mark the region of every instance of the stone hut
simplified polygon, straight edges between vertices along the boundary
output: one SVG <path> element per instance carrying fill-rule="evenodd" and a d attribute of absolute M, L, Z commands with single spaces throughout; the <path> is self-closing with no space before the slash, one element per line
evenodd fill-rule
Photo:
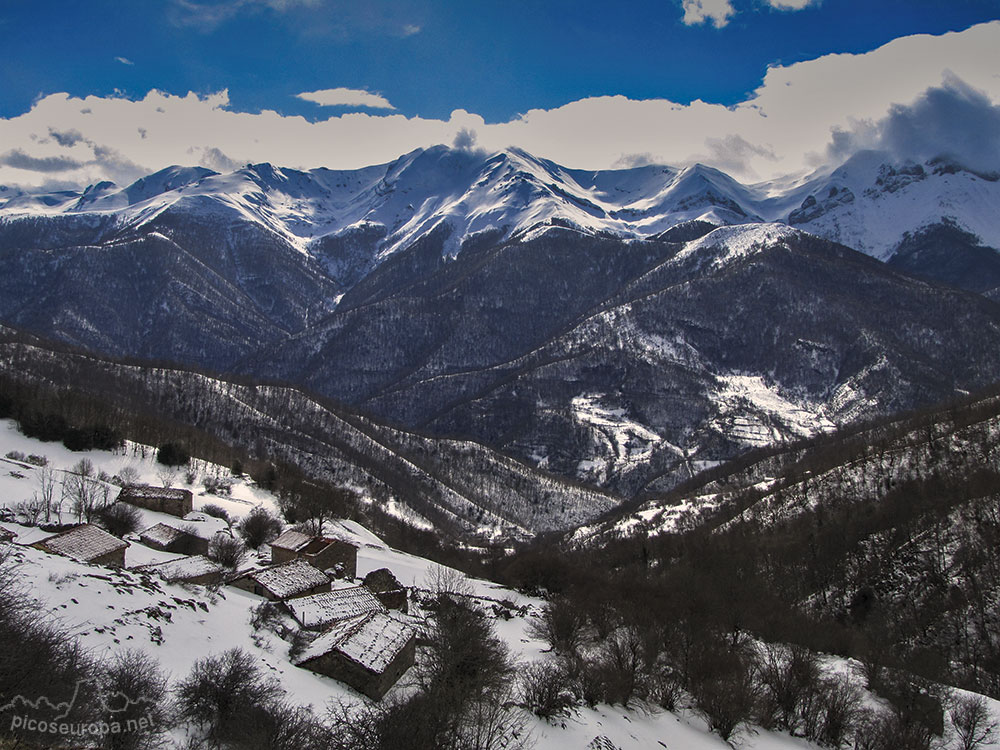
<path fill-rule="evenodd" d="M 9 542 L 13 542 L 16 537 L 17 537 L 17 533 L 4 527 L 0 526 L 0 543 Z"/>
<path fill-rule="evenodd" d="M 182 518 L 193 510 L 193 496 L 191 491 L 185 489 L 157 487 L 149 485 L 135 485 L 122 488 L 118 496 L 117 501 L 126 502 L 146 509 L 165 513 Z"/>
<path fill-rule="evenodd" d="M 407 590 L 388 568 L 381 568 L 368 573 L 363 580 L 363 585 L 373 592 L 373 593 L 386 608 L 397 610 L 405 614 L 408 610 L 408 599 Z"/>
<path fill-rule="evenodd" d="M 148 547 L 162 551 L 191 555 L 203 555 L 207 553 L 209 545 L 209 540 L 191 532 L 163 523 L 159 523 L 139 533 L 139 538 L 142 544 Z"/>
<path fill-rule="evenodd" d="M 331 584 L 327 575 L 303 560 L 295 560 L 240 574 L 229 581 L 230 585 L 266 598 L 272 601 L 284 601 L 291 598 L 307 596 L 330 590 Z"/>
<path fill-rule="evenodd" d="M 358 546 L 348 539 L 340 537 L 319 537 L 292 530 L 287 530 L 271 543 L 271 563 L 279 563 L 301 558 L 320 570 L 333 570 L 337 572 L 337 576 L 352 579 L 356 576 Z"/>
<path fill-rule="evenodd" d="M 413 629 L 385 613 L 373 612 L 338 621 L 313 641 L 294 662 L 297 666 L 331 677 L 347 684 L 373 700 L 380 700 L 414 663 L 416 638 Z"/>
<path fill-rule="evenodd" d="M 155 574 L 170 583 L 179 582 L 204 585 L 220 584 L 224 577 L 224 569 L 218 564 L 201 555 L 197 555 L 159 563 L 140 566 L 135 570 Z"/>
<path fill-rule="evenodd" d="M 334 622 L 373 612 L 386 612 L 385 608 L 372 592 L 364 586 L 351 586 L 313 595 L 289 600 L 284 604 L 290 613 L 303 628 L 314 630 L 325 628 Z"/>
<path fill-rule="evenodd" d="M 81 562 L 116 567 L 125 567 L 125 554 L 128 543 L 91 524 L 84 524 L 36 543 L 32 546 L 50 553 L 62 555 Z"/>

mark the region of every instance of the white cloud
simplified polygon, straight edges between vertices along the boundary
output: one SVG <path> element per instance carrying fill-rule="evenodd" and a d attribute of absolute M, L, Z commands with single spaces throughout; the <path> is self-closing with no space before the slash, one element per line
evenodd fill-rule
<path fill-rule="evenodd" d="M 387 99 L 380 95 L 370 93 L 366 91 L 341 87 L 297 94 L 297 98 L 312 102 L 322 106 L 337 106 L 362 107 L 392 110 L 396 109 Z"/>
<path fill-rule="evenodd" d="M 113 97 L 74 98 L 64 93 L 46 96 L 35 103 L 29 112 L 16 118 L 0 119 L 0 140 L 10 157 L 0 168 L 0 184 L 35 185 L 47 183 L 57 167 L 64 168 L 58 176 L 63 182 L 84 185 L 108 178 L 120 183 L 172 164 L 200 164 L 214 168 L 231 164 L 267 161 L 290 167 L 336 166 L 350 169 L 390 161 L 401 154 L 426 145 L 452 142 L 463 128 L 474 131 L 483 126 L 482 118 L 457 109 L 448 121 L 380 114 L 350 113 L 313 123 L 300 116 L 284 116 L 268 109 L 259 113 L 241 113 L 230 110 L 228 93 L 176 96 L 154 90 L 138 101 Z M 50 134 L 50 128 L 60 134 L 65 147 Z M 109 157 L 111 148 L 121 157 L 112 162 Z M 31 169 L 32 165 L 42 166 L 46 171 Z"/>
<path fill-rule="evenodd" d="M 767 0 L 767 3 L 772 7 L 779 10 L 801 10 L 810 6 L 819 4 L 821 0 Z"/>
<path fill-rule="evenodd" d="M 802 171 L 868 143 L 881 144 L 902 155 L 908 148 L 925 155 L 942 146 L 968 159 L 997 143 L 979 128 L 956 130 L 962 118 L 989 114 L 1000 101 L 995 49 L 1000 49 L 1000 21 L 941 36 L 919 35 L 899 39 L 867 54 L 839 54 L 768 70 L 760 86 L 747 101 L 729 107 L 698 101 L 683 105 L 664 100 L 635 101 L 619 95 L 584 99 L 550 110 L 535 109 L 509 121 L 487 124 L 481 116 L 458 109 L 446 119 L 428 119 L 387 112 L 350 112 L 315 122 L 270 111 L 252 114 L 231 111 L 227 93 L 178 96 L 153 91 L 138 101 L 117 97 L 77 98 L 58 93 L 39 99 L 25 115 L 0 120 L 0 184 L 38 185 L 57 179 L 82 185 L 104 179 L 123 180 L 173 164 L 202 164 L 218 169 L 233 164 L 268 161 L 284 166 L 352 168 L 387 162 L 413 149 L 438 144 L 466 144 L 475 133 L 475 147 L 491 151 L 516 146 L 569 167 L 596 169 L 638 161 L 682 165 L 698 160 L 726 170 L 741 179 L 769 178 Z M 934 129 L 907 135 L 920 122 L 934 122 Z M 983 148 L 961 145 L 973 137 L 985 137 Z M 838 148 L 829 150 L 835 132 Z"/>
<path fill-rule="evenodd" d="M 130 66 L 134 66 L 135 63 L 127 58 L 120 56 L 116 56 L 114 59 L 118 62 Z"/>
<path fill-rule="evenodd" d="M 735 11 L 729 0 L 681 0 L 684 13 L 682 21 L 685 25 L 699 25 L 710 21 L 717 29 L 726 25 Z"/>
<path fill-rule="evenodd" d="M 193 27 L 206 31 L 210 31 L 242 12 L 269 9 L 276 12 L 283 13 L 299 7 L 314 7 L 319 5 L 323 0 L 173 0 L 171 17 L 175 25 Z"/>

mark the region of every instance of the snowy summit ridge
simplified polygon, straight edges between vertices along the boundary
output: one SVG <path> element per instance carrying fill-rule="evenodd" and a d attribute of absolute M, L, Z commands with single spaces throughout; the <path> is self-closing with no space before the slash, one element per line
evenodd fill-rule
<path fill-rule="evenodd" d="M 682 169 L 651 165 L 624 169 L 591 171 L 567 168 L 515 148 L 495 153 L 438 146 L 411 152 L 390 163 L 356 170 L 311 169 L 306 171 L 255 163 L 224 175 L 201 167 L 168 167 L 122 188 L 106 181 L 79 192 L 29 193 L 9 189 L 0 194 L 0 219 L 59 215 L 114 216 L 119 229 L 140 230 L 165 212 L 214 213 L 228 221 L 245 220 L 262 226 L 305 254 L 321 254 L 325 243 L 365 236 L 377 237 L 366 261 L 371 266 L 435 232 L 444 232 L 444 255 L 455 256 L 465 241 L 488 235 L 496 241 L 532 235 L 554 224 L 591 234 L 631 238 L 649 238 L 688 222 L 703 222 L 716 226 L 768 222 L 787 223 L 887 261 L 906 236 L 948 220 L 992 248 L 1000 246 L 1000 184 L 994 175 L 978 173 L 941 159 L 922 164 L 895 164 L 885 152 L 860 152 L 842 165 L 787 187 L 788 182 L 745 185 L 718 170 L 699 164 Z"/>

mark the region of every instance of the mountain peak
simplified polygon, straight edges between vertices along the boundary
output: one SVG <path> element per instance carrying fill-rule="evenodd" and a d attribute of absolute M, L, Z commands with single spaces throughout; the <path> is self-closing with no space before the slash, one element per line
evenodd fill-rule
<path fill-rule="evenodd" d="M 220 173 L 203 167 L 188 167 L 173 165 L 137 180 L 127 187 L 124 191 L 130 205 L 144 201 L 161 194 L 183 188 Z"/>

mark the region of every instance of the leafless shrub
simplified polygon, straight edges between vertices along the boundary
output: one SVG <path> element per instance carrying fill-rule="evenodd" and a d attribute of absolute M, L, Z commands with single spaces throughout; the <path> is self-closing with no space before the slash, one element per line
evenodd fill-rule
<path fill-rule="evenodd" d="M 274 603 L 267 601 L 256 606 L 251 612 L 251 616 L 250 623 L 255 631 L 266 629 L 274 631 L 281 621 L 281 614 L 277 607 Z"/>
<path fill-rule="evenodd" d="M 256 506 L 243 518 L 238 527 L 239 532 L 248 547 L 256 549 L 278 537 L 282 530 L 283 526 L 281 521 L 262 506 Z"/>
<path fill-rule="evenodd" d="M 44 507 L 41 501 L 36 496 L 29 499 L 23 500 L 14 504 L 12 509 L 16 516 L 23 525 L 28 526 L 37 526 L 40 521 L 44 516 Z"/>
<path fill-rule="evenodd" d="M 207 557 L 228 569 L 237 569 L 246 557 L 246 548 L 240 540 L 222 532 L 214 536 L 209 543 Z"/>
<path fill-rule="evenodd" d="M 816 655 L 801 647 L 786 648 L 776 645 L 766 645 L 761 648 L 758 658 L 758 677 L 761 687 L 761 693 L 757 716 L 758 722 L 766 728 L 782 728 L 794 733 L 806 734 L 808 726 L 814 728 L 818 721 L 818 696 L 820 685 L 821 673 Z"/>
<path fill-rule="evenodd" d="M 759 684 L 756 678 L 756 664 L 754 652 L 742 644 L 707 640 L 701 645 L 691 670 L 691 691 L 699 711 L 707 721 L 711 730 L 728 742 L 740 731 L 750 727 L 759 696 Z"/>
<path fill-rule="evenodd" d="M 115 655 L 110 662 L 102 667 L 101 687 L 109 713 L 101 717 L 109 724 L 114 721 L 126 726 L 132 720 L 137 728 L 131 731 L 104 735 L 101 747 L 111 750 L 149 750 L 166 746 L 168 738 L 167 734 L 172 722 L 172 709 L 167 692 L 167 679 L 156 660 L 146 653 L 138 650 L 130 650 Z"/>
<path fill-rule="evenodd" d="M 102 524 L 109 533 L 119 537 L 123 537 L 128 534 L 137 532 L 141 526 L 143 517 L 141 512 L 133 506 L 126 503 L 117 502 L 103 508 L 99 511 L 98 516 Z"/>
<path fill-rule="evenodd" d="M 825 747 L 841 748 L 864 720 L 865 714 L 862 691 L 845 676 L 840 677 L 824 679 L 821 684 L 818 702 L 821 707 L 820 717 L 813 730 L 806 728 L 806 737 Z"/>
<path fill-rule="evenodd" d="M 210 742 L 221 744 L 230 742 L 239 737 L 245 729 L 242 725 L 258 706 L 265 706 L 280 700 L 282 691 L 278 683 L 263 674 L 255 659 L 245 651 L 235 648 L 216 656 L 207 657 L 196 662 L 188 676 L 176 688 L 179 713 L 183 718 L 199 727 Z"/>
<path fill-rule="evenodd" d="M 576 701 L 570 686 L 569 677 L 560 664 L 551 662 L 540 662 L 527 665 L 520 670 L 519 683 L 521 702 L 531 712 L 543 719 L 550 719 L 564 715 L 574 706 Z"/>
<path fill-rule="evenodd" d="M 577 654 L 585 639 L 586 617 L 584 612 L 570 599 L 563 597 L 554 597 L 543 606 L 541 615 L 531 620 L 528 625 L 528 634 L 547 643 L 551 649 L 561 654 L 569 656 Z"/>
<path fill-rule="evenodd" d="M 605 699 L 610 703 L 619 703 L 625 706 L 635 696 L 643 660 L 642 649 L 642 639 L 638 631 L 633 627 L 622 627 L 613 632 L 601 645 L 599 658 L 602 665 Z"/>
<path fill-rule="evenodd" d="M 933 733 L 923 724 L 909 720 L 898 710 L 884 710 L 872 712 L 867 712 L 859 723 L 854 735 L 854 750 L 930 750 L 934 739 Z"/>
<path fill-rule="evenodd" d="M 202 482 L 206 492 L 210 494 L 223 495 L 230 496 L 232 491 L 232 478 L 209 474 L 203 477 Z"/>

